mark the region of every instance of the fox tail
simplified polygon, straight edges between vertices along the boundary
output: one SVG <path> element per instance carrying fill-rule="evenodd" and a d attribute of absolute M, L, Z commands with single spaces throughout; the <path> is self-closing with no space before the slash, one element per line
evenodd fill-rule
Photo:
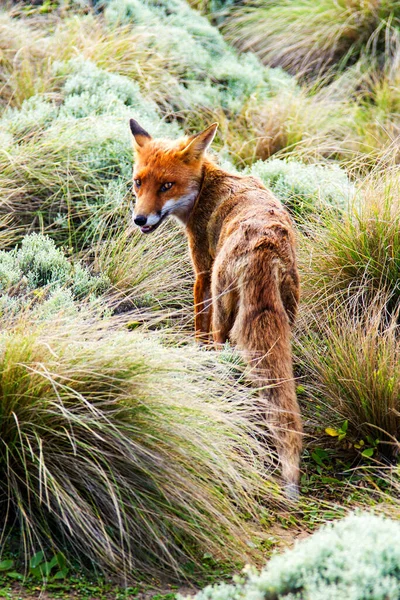
<path fill-rule="evenodd" d="M 259 247 L 252 255 L 251 262 L 247 266 L 245 279 L 240 286 L 239 310 L 232 333 L 238 346 L 244 351 L 250 364 L 255 383 L 262 388 L 260 395 L 260 407 L 265 418 L 267 428 L 272 436 L 278 453 L 287 496 L 294 500 L 298 497 L 298 490 L 300 471 L 299 467 L 302 447 L 302 425 L 299 407 L 296 396 L 292 362 L 291 341 L 291 330 L 289 317 L 282 300 L 282 288 L 281 264 L 277 254 L 268 243 L 266 248 Z"/>

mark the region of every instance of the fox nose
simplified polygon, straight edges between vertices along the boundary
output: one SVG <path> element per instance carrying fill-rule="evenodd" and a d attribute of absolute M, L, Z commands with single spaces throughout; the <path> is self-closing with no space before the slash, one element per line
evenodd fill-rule
<path fill-rule="evenodd" d="M 137 215 L 134 219 L 134 223 L 139 226 L 143 226 L 145 225 L 147 221 L 147 217 L 142 215 Z"/>

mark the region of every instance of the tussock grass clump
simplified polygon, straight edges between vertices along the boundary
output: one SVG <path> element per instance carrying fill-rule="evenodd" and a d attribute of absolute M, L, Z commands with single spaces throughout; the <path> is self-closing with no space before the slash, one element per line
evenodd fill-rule
<path fill-rule="evenodd" d="M 12 17 L 2 9 L 0 13 L 0 108 L 10 106 L 20 106 L 24 100 L 45 90 L 50 73 L 46 56 L 46 40 L 39 30 L 26 22 Z"/>
<path fill-rule="evenodd" d="M 358 151 L 358 140 L 354 129 L 355 107 L 350 103 L 335 95 L 327 88 L 313 95 L 304 87 L 290 85 L 282 85 L 277 92 L 261 102 L 254 98 L 244 105 L 240 113 L 233 118 L 230 125 L 232 132 L 227 132 L 227 141 L 232 153 L 237 155 L 248 164 L 257 159 L 264 160 L 275 154 L 305 158 L 309 161 L 320 162 L 326 159 L 346 160 Z"/>
<path fill-rule="evenodd" d="M 383 294 L 387 299 L 386 307 L 389 312 L 394 314 L 398 310 L 400 301 L 400 284 L 399 280 L 400 258 L 400 182 L 397 168 L 384 174 L 372 176 L 360 185 L 355 201 L 340 215 L 327 211 L 324 215 L 324 222 L 310 226 L 308 237 L 302 240 L 302 258 L 305 275 L 304 282 L 305 297 L 314 302 L 324 298 L 337 303 L 345 301 L 357 306 L 360 300 L 365 304 L 374 299 L 377 294 Z"/>
<path fill-rule="evenodd" d="M 187 240 L 180 227 L 169 222 L 150 236 L 143 236 L 135 227 L 128 227 L 99 244 L 94 264 L 97 269 L 108 277 L 113 287 L 114 299 L 121 307 L 125 305 L 139 309 L 151 309 L 155 317 L 165 316 L 164 311 L 180 314 L 183 319 L 187 321 L 191 318 L 193 299 L 193 275 L 187 247 Z"/>
<path fill-rule="evenodd" d="M 149 35 L 143 28 L 135 27 L 130 24 L 109 27 L 104 19 L 91 13 L 86 15 L 71 16 L 58 22 L 51 38 L 50 46 L 53 58 L 58 61 L 66 62 L 79 57 L 95 64 L 101 69 L 127 77 L 142 84 L 142 89 L 150 91 L 151 86 L 158 82 L 160 86 L 160 97 L 164 93 L 163 82 L 169 82 L 174 78 L 165 70 L 166 64 L 162 55 L 157 55 L 152 52 Z M 57 85 L 56 80 L 52 85 Z"/>
<path fill-rule="evenodd" d="M 400 46 L 400 9 L 397 1 L 393 0 L 378 1 L 372 0 L 345 0 L 338 2 L 334 0 L 285 0 L 273 1 L 257 0 L 234 8 L 224 26 L 224 30 L 229 40 L 242 50 L 254 50 L 265 64 L 282 67 L 293 74 L 309 77 L 319 77 L 341 69 L 364 57 L 369 61 L 371 69 L 385 69 L 396 68 Z"/>
<path fill-rule="evenodd" d="M 0 482 L 2 530 L 3 539 L 12 524 L 16 523 L 28 556 L 40 547 L 61 550 L 70 557 L 91 559 L 103 568 L 129 572 L 137 568 L 141 574 L 166 572 L 170 575 L 183 572 L 185 561 L 197 561 L 206 550 L 218 557 L 242 559 L 248 551 L 245 519 L 261 510 L 255 497 L 267 499 L 258 469 L 260 449 L 255 441 L 247 418 L 248 392 L 227 378 L 227 370 L 209 354 L 191 348 L 167 350 L 138 332 L 123 331 L 114 324 L 87 318 L 54 319 L 44 325 L 22 315 L 12 322 L 4 323 L 0 339 L 0 397 L 1 417 Z"/>
<path fill-rule="evenodd" d="M 351 515 L 339 522 L 325 526 L 307 539 L 297 543 L 295 548 L 271 559 L 264 570 L 259 573 L 249 569 L 245 577 L 234 585 L 223 584 L 207 588 L 195 596 L 196 600 L 278 600 L 286 598 L 328 598 L 332 600 L 340 600 L 347 598 L 354 600 L 397 600 L 400 580 L 400 551 L 396 541 L 400 533 L 400 527 L 397 521 L 365 513 L 357 515 Z"/>
<path fill-rule="evenodd" d="M 356 318 L 351 310 L 325 311 L 323 320 L 317 315 L 302 327 L 296 343 L 296 351 L 299 365 L 305 376 L 305 386 L 308 393 L 323 407 L 324 419 L 324 427 L 333 425 L 340 427 L 345 420 L 349 421 L 347 437 L 356 443 L 363 439 L 361 450 L 371 445 L 371 453 L 376 449 L 383 455 L 391 457 L 398 453 L 400 432 L 400 350 L 399 327 L 395 317 L 388 322 L 384 299 L 380 298 L 364 310 L 362 317 Z"/>
<path fill-rule="evenodd" d="M 354 123 L 355 129 L 354 133 L 358 143 L 358 149 L 361 155 L 366 158 L 370 155 L 377 157 L 381 163 L 388 165 L 394 162 L 399 164 L 399 154 L 398 141 L 400 133 L 400 80 L 399 67 L 379 77 L 375 74 L 366 73 L 354 77 L 354 92 L 358 97 L 358 105 Z M 364 159 L 360 161 L 360 168 L 367 166 L 368 162 Z M 372 168 L 375 168 L 376 160 L 372 164 Z M 341 82 L 339 77 L 338 86 Z M 400 50 L 398 54 L 400 61 Z"/>

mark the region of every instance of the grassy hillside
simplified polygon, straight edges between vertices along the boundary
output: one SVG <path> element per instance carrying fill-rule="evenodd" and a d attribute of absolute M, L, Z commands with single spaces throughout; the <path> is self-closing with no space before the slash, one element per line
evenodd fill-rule
<path fill-rule="evenodd" d="M 307 533 L 354 508 L 371 508 L 396 518 L 400 515 L 398 454 L 400 430 L 400 212 L 398 39 L 400 30 L 397 3 L 338 3 L 303 1 L 198 4 L 203 16 L 183 0 L 110 0 L 99 2 L 70 1 L 5 3 L 0 11 L 0 378 L 0 512 L 2 520 L 0 570 L 6 590 L 16 573 L 50 577 L 62 565 L 136 579 L 154 576 L 195 581 L 206 573 L 232 572 L 248 561 L 258 566 L 284 541 L 283 531 Z M 290 507 L 281 494 L 273 452 L 263 449 L 250 416 L 253 391 L 249 386 L 240 355 L 228 345 L 221 353 L 196 348 L 192 334 L 192 274 L 184 233 L 170 221 L 150 236 L 142 236 L 130 225 L 132 152 L 128 119 L 134 117 L 155 136 L 175 136 L 196 131 L 215 120 L 221 125 L 213 149 L 215 158 L 229 170 L 257 175 L 287 206 L 296 225 L 303 297 L 293 340 L 298 394 L 306 426 L 300 504 Z"/>

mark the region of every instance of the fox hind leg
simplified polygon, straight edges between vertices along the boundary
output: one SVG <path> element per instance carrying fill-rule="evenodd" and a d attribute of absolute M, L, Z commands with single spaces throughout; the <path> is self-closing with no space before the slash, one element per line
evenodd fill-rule
<path fill-rule="evenodd" d="M 214 342 L 217 347 L 228 340 L 235 320 L 238 299 L 235 287 L 229 282 L 223 261 L 220 264 L 217 262 L 214 267 L 212 278 L 212 331 Z"/>
<path fill-rule="evenodd" d="M 286 274 L 281 283 L 280 290 L 283 305 L 288 316 L 290 325 L 292 326 L 295 320 L 297 314 L 300 292 L 299 276 L 298 275 L 297 270 L 293 269 Z"/>
<path fill-rule="evenodd" d="M 231 310 L 229 305 L 224 298 L 219 297 L 213 300 L 212 327 L 213 339 L 216 346 L 223 344 L 228 340 L 234 321 L 234 312 Z"/>

